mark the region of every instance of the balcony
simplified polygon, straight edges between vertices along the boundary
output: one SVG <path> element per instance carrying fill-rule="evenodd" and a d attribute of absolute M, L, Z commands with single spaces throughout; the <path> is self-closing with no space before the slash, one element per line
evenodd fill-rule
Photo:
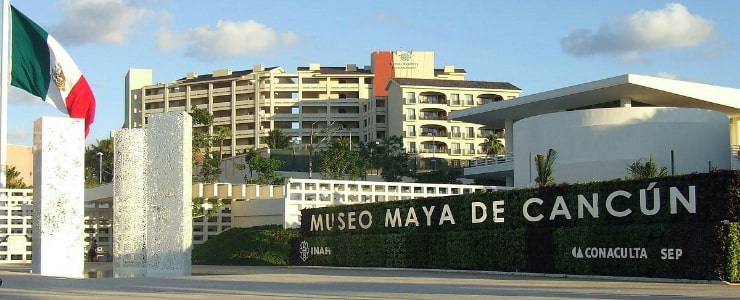
<path fill-rule="evenodd" d="M 448 152 L 448 148 L 444 147 L 441 147 L 437 148 L 432 148 L 434 149 L 427 148 L 423 148 L 419 149 L 419 153 L 432 153 L 447 154 Z"/>
<path fill-rule="evenodd" d="M 510 163 L 514 161 L 514 156 L 513 152 L 508 152 L 504 155 L 494 155 L 482 157 L 478 157 L 474 159 L 471 159 L 469 167 L 475 167 L 486 166 L 497 165 L 506 163 Z"/>
<path fill-rule="evenodd" d="M 447 102 L 444 98 L 434 97 L 420 97 L 419 99 L 419 103 L 424 104 L 447 104 Z"/>
<path fill-rule="evenodd" d="M 447 120 L 447 116 L 445 115 L 420 115 L 419 118 L 419 120 Z"/>

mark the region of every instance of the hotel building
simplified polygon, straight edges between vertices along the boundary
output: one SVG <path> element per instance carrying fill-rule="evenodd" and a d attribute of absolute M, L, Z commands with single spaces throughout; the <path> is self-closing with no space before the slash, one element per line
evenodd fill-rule
<path fill-rule="evenodd" d="M 375 141 L 391 136 L 404 136 L 404 148 L 413 155 L 412 168 L 419 170 L 429 170 L 446 165 L 464 167 L 477 155 L 483 153 L 483 144 L 488 136 L 503 130 L 489 126 L 450 120 L 447 115 L 453 111 L 517 97 L 522 90 L 508 82 L 465 81 L 466 70 L 449 65 L 435 69 L 434 53 L 430 51 L 376 51 L 371 54 L 371 65 L 362 67 L 352 64 L 339 67 L 328 67 L 315 63 L 290 73 L 281 67 L 254 66 L 249 70 L 216 70 L 211 74 L 188 73 L 185 77 L 166 83 L 152 83 L 152 69 L 130 69 L 126 76 L 126 95 L 125 128 L 138 128 L 146 126 L 148 116 L 153 113 L 189 110 L 193 107 L 209 110 L 214 116 L 213 127 L 197 126 L 193 130 L 213 133 L 220 125 L 230 129 L 230 135 L 223 143 L 222 156 L 227 157 L 234 156 L 248 149 L 265 147 L 261 140 L 273 129 L 279 129 L 297 144 L 311 144 L 311 136 L 321 138 L 323 128 L 336 125 L 334 136 L 349 137 L 353 143 Z"/>

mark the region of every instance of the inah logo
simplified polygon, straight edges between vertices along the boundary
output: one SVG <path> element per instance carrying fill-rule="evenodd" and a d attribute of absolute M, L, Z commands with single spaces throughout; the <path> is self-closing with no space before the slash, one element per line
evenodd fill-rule
<path fill-rule="evenodd" d="M 331 249 L 328 247 L 310 247 L 307 241 L 305 240 L 300 243 L 299 250 L 300 258 L 305 262 L 310 256 L 315 255 L 331 255 Z"/>
<path fill-rule="evenodd" d="M 308 242 L 304 240 L 304 241 L 300 243 L 300 246 L 299 250 L 300 254 L 300 258 L 305 262 L 308 259 L 310 251 L 309 248 Z"/>

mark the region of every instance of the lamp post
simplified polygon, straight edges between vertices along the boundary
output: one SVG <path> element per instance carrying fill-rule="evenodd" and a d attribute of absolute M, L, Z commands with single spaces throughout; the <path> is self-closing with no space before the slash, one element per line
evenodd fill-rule
<path fill-rule="evenodd" d="M 312 180 L 313 166 L 313 160 L 314 144 L 313 140 L 314 134 L 314 125 L 321 121 L 316 121 L 311 124 L 311 126 L 309 152 L 309 163 L 308 178 Z"/>
<path fill-rule="evenodd" d="M 96 154 L 99 158 L 99 171 L 98 175 L 99 179 L 99 184 L 102 184 L 102 159 L 103 153 L 101 152 L 97 152 Z"/>
<path fill-rule="evenodd" d="M 260 109 L 258 106 L 258 111 L 256 115 L 256 120 L 257 120 L 255 128 L 257 133 L 255 137 L 255 150 L 259 151 L 261 146 L 260 143 L 261 135 L 263 127 L 262 128 L 261 122 L 265 115 L 265 111 Z"/>

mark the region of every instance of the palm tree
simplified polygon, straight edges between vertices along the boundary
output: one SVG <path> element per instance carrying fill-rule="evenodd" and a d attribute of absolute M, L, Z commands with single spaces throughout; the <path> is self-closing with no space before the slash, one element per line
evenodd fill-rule
<path fill-rule="evenodd" d="M 492 134 L 488 136 L 487 136 L 485 141 L 483 145 L 484 149 L 485 150 L 487 155 L 496 155 L 504 153 L 505 149 L 505 146 L 497 135 Z"/>
<path fill-rule="evenodd" d="M 224 140 L 230 136 L 231 135 L 231 131 L 229 127 L 225 126 L 219 126 L 215 128 L 214 136 L 213 137 L 215 143 L 216 141 L 219 145 L 219 154 L 220 152 L 222 156 L 223 155 L 222 151 L 223 145 Z"/>
<path fill-rule="evenodd" d="M 279 129 L 273 129 L 268 132 L 268 136 L 265 139 L 266 144 L 272 149 L 284 149 L 290 146 L 291 142 L 291 137 L 286 135 Z"/>
<path fill-rule="evenodd" d="M 535 181 L 539 186 L 543 186 L 554 183 L 553 172 L 552 168 L 558 154 L 554 149 L 550 148 L 546 156 L 541 154 L 538 154 L 534 157 L 536 169 L 538 175 L 535 179 Z"/>
<path fill-rule="evenodd" d="M 658 168 L 657 164 L 654 162 L 652 154 L 649 159 L 642 164 L 643 159 L 639 159 L 631 164 L 628 164 L 627 169 L 629 173 L 629 177 L 637 179 L 641 179 L 659 177 L 667 176 L 667 168 L 665 167 Z"/>
<path fill-rule="evenodd" d="M 108 183 L 113 181 L 114 159 L 114 141 L 109 137 L 108 139 L 98 140 L 93 144 L 86 146 L 84 155 L 85 163 L 85 176 L 86 186 L 95 186 L 101 183 Z"/>

